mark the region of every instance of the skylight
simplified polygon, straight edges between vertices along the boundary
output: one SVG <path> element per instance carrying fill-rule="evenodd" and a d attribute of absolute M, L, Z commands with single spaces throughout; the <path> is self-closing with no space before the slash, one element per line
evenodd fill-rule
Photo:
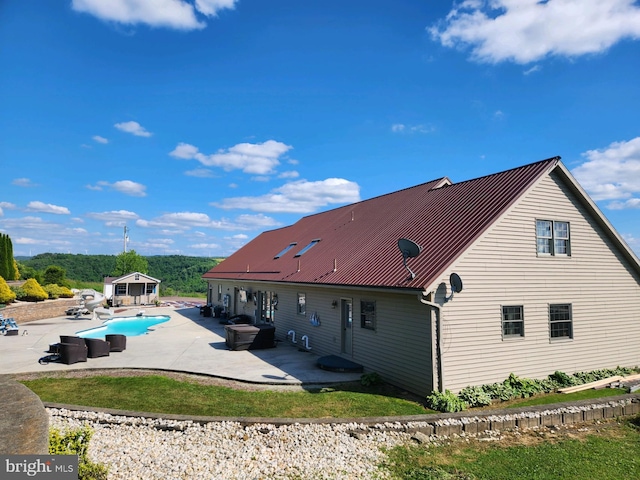
<path fill-rule="evenodd" d="M 287 252 L 297 244 L 298 243 L 295 242 L 291 243 L 275 256 L 274 255 L 274 259 L 278 259 L 279 258 Z"/>
<path fill-rule="evenodd" d="M 314 239 L 306 246 L 295 255 L 293 256 L 295 257 L 299 257 L 305 253 L 320 241 L 320 239 Z"/>

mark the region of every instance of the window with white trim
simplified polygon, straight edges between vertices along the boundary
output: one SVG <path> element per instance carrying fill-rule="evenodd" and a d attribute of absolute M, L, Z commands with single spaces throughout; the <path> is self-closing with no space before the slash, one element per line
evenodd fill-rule
<path fill-rule="evenodd" d="M 297 313 L 303 315 L 307 314 L 306 313 L 306 294 L 304 293 L 298 293 L 297 296 Z"/>
<path fill-rule="evenodd" d="M 549 319 L 550 339 L 559 339 L 563 338 L 568 339 L 573 339 L 572 316 L 572 308 L 571 304 L 551 304 L 549 307 Z"/>
<path fill-rule="evenodd" d="M 376 328 L 376 301 L 366 301 L 362 300 L 360 303 L 361 313 L 361 328 L 373 330 L 377 329 Z"/>
<path fill-rule="evenodd" d="M 502 306 L 502 332 L 503 338 L 524 337 L 524 325 L 523 306 Z"/>
<path fill-rule="evenodd" d="M 537 252 L 539 255 L 570 256 L 570 233 L 569 222 L 546 220 L 536 220 L 536 236 Z"/>

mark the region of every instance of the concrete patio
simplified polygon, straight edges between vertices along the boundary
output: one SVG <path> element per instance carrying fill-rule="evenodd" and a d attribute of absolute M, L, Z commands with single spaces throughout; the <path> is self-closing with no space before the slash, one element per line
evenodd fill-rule
<path fill-rule="evenodd" d="M 312 352 L 300 352 L 297 347 L 285 342 L 279 342 L 276 348 L 246 351 L 231 351 L 226 348 L 224 326 L 215 318 L 201 316 L 199 308 L 145 307 L 147 315 L 170 315 L 170 321 L 152 327 L 151 332 L 145 335 L 127 337 L 127 349 L 122 352 L 113 352 L 107 357 L 89 358 L 87 362 L 81 362 L 70 365 L 54 362 L 44 365 L 39 364 L 37 360 L 46 355 L 50 344 L 59 342 L 60 335 L 74 335 L 79 331 L 99 326 L 103 321 L 92 320 L 87 316 L 76 319 L 68 316 L 47 319 L 21 324 L 18 336 L 0 336 L 0 374 L 10 374 L 84 369 L 129 368 L 154 369 L 194 373 L 259 384 L 304 385 L 331 384 L 359 380 L 361 374 L 325 371 L 317 367 L 316 362 L 319 357 Z M 138 310 L 130 310 L 113 316 L 134 316 Z"/>

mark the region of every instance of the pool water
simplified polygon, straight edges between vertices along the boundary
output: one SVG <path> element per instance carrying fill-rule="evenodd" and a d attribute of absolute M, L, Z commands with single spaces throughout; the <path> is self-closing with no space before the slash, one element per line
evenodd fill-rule
<path fill-rule="evenodd" d="M 166 315 L 158 315 L 156 316 L 144 316 L 122 317 L 116 317 L 105 321 L 102 326 L 77 332 L 76 335 L 83 338 L 103 338 L 108 334 L 120 334 L 128 336 L 137 336 L 146 334 L 152 326 L 169 321 L 170 317 Z"/>

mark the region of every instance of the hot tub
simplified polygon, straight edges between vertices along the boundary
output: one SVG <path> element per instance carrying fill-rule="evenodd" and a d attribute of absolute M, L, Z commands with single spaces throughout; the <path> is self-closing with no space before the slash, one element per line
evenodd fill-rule
<path fill-rule="evenodd" d="M 266 324 L 262 325 L 225 325 L 226 337 L 226 345 L 231 350 L 237 350 L 260 349 L 272 348 L 276 346 L 275 339 L 275 328 L 273 325 Z"/>

